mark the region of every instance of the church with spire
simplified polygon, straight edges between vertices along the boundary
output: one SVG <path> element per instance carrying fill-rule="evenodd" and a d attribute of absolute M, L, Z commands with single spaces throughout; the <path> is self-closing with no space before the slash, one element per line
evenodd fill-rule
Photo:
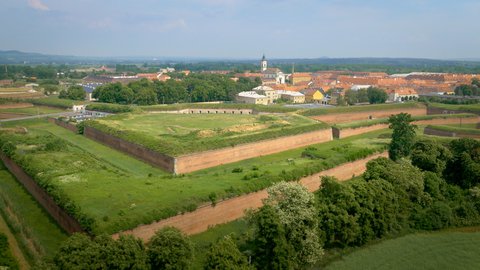
<path fill-rule="evenodd" d="M 260 62 L 260 70 L 262 74 L 262 81 L 264 85 L 279 84 L 285 84 L 286 80 L 286 79 L 288 75 L 283 73 L 279 68 L 268 68 L 268 62 L 265 56 L 265 54 L 263 54 L 263 56 Z"/>

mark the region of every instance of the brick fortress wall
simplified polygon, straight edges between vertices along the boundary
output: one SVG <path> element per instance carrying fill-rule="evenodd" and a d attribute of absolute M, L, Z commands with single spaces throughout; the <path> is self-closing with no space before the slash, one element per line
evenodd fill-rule
<path fill-rule="evenodd" d="M 71 234 L 77 232 L 83 232 L 82 228 L 78 222 L 55 203 L 53 199 L 49 196 L 47 192 L 40 187 L 30 176 L 25 173 L 21 167 L 17 165 L 14 161 L 7 157 L 2 153 L 0 153 L 0 158 L 8 169 L 15 177 L 25 188 L 37 201 L 53 218 L 65 231 Z"/>

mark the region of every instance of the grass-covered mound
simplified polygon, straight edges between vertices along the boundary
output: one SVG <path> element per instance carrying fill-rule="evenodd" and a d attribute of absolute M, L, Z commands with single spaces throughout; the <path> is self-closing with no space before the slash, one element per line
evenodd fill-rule
<path fill-rule="evenodd" d="M 430 107 L 442 109 L 446 110 L 450 110 L 467 112 L 476 113 L 476 114 L 480 113 L 480 104 L 453 104 L 435 103 L 429 103 L 428 106 Z"/>
<path fill-rule="evenodd" d="M 470 128 L 460 127 L 456 126 L 442 125 L 428 125 L 427 128 L 435 130 L 450 132 L 462 134 L 476 135 L 480 135 L 480 129 Z"/>
<path fill-rule="evenodd" d="M 342 129 L 358 128 L 363 127 L 367 127 L 379 124 L 388 124 L 388 118 L 380 118 L 376 119 L 368 120 L 355 121 L 347 123 L 340 123 L 333 126 L 341 130 Z M 461 118 L 475 118 L 479 115 L 464 113 L 466 114 L 448 114 L 432 115 L 416 116 L 412 116 L 412 119 L 415 121 L 429 120 L 438 119 Z"/>
<path fill-rule="evenodd" d="M 361 112 L 374 111 L 382 111 L 399 109 L 422 108 L 426 107 L 422 103 L 412 102 L 408 102 L 406 103 L 396 103 L 382 104 L 366 105 L 344 106 L 330 107 L 310 109 L 305 110 L 299 113 L 305 116 L 315 116 L 328 114 L 347 113 Z"/>
<path fill-rule="evenodd" d="M 243 115 L 221 114 L 160 114 L 138 113 L 116 115 L 92 121 L 87 121 L 86 125 L 106 133 L 143 146 L 149 149 L 172 156 L 176 156 L 209 150 L 230 147 L 235 145 L 254 142 L 286 136 L 295 135 L 322 129 L 329 128 L 326 124 L 320 123 L 305 117 L 293 114 L 273 115 Z"/>

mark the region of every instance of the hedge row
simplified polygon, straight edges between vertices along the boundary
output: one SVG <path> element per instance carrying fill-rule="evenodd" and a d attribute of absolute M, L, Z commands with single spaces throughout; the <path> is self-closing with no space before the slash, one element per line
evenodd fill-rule
<path fill-rule="evenodd" d="M 136 108 L 132 106 L 128 105 L 113 104 L 101 103 L 93 103 L 88 105 L 87 105 L 86 109 L 89 110 L 94 111 L 98 111 L 110 113 L 123 113 L 132 112 L 136 110 Z"/>
<path fill-rule="evenodd" d="M 451 104 L 433 103 L 429 103 L 428 106 L 430 107 L 448 110 L 460 111 L 476 113 L 480 113 L 480 104 L 469 104 L 471 105 L 463 104 Z"/>
<path fill-rule="evenodd" d="M 85 125 L 94 128 L 103 132 L 130 142 L 138 144 L 157 152 L 172 156 L 178 156 L 186 154 L 230 147 L 241 144 L 249 143 L 282 137 L 296 135 L 329 128 L 325 123 L 317 123 L 309 125 L 290 127 L 267 131 L 262 133 L 245 135 L 245 136 L 223 138 L 221 137 L 214 137 L 198 141 L 192 134 L 186 135 L 181 138 L 185 143 L 173 140 L 169 140 L 167 136 L 163 137 L 156 137 L 147 135 L 140 132 L 128 130 L 120 130 L 101 123 L 97 121 L 85 121 Z"/>

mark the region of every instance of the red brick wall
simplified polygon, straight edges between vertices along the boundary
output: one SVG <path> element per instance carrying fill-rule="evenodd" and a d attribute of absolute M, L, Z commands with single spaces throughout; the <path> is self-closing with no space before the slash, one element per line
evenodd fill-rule
<path fill-rule="evenodd" d="M 67 129 L 75 133 L 79 132 L 78 131 L 77 127 L 74 125 L 54 118 L 48 118 L 48 121 L 62 127 Z"/>
<path fill-rule="evenodd" d="M 203 206 L 192 212 L 179 215 L 150 224 L 146 225 L 142 225 L 134 229 L 122 232 L 119 234 L 131 234 L 144 240 L 147 241 L 152 237 L 157 230 L 166 226 L 173 226 L 188 234 L 195 234 L 205 231 L 210 227 L 219 224 L 221 224 L 235 220 L 244 216 L 246 210 L 258 208 L 262 206 L 262 200 L 268 196 L 266 189 L 256 192 L 218 202 L 215 206 L 207 205 Z M 348 180 L 354 175 L 361 175 L 366 169 L 366 163 L 371 160 L 380 157 L 386 157 L 389 155 L 386 152 L 373 155 L 364 159 L 344 164 L 339 166 L 301 179 L 300 183 L 308 188 L 312 192 L 319 189 L 321 183 L 320 176 L 335 176 L 341 181 Z M 118 239 L 119 233 L 112 236 Z"/>
<path fill-rule="evenodd" d="M 312 118 L 331 124 L 349 122 L 360 120 L 366 120 L 370 118 L 370 117 L 375 118 L 386 118 L 392 115 L 403 113 L 408 113 L 413 116 L 424 115 L 428 114 L 426 108 L 407 108 L 405 109 L 398 109 L 377 111 L 361 112 L 345 113 L 329 114 L 317 116 L 313 116 Z"/>
<path fill-rule="evenodd" d="M 232 147 L 181 156 L 176 158 L 176 173 L 186 173 L 195 171 L 206 168 L 217 166 L 223 164 L 231 163 L 246 159 L 280 152 L 305 146 L 332 140 L 332 134 L 331 129 L 325 129 L 312 132 L 296 135 L 261 141 L 253 143 L 238 145 Z"/>
<path fill-rule="evenodd" d="M 347 137 L 361 134 L 377 130 L 384 129 L 388 128 L 389 124 L 379 124 L 371 126 L 355 128 L 343 129 L 334 131 L 334 135 L 338 134 L 338 137 L 335 136 L 335 138 L 343 138 Z M 456 124 L 461 123 L 465 124 L 474 123 L 478 123 L 480 119 L 477 117 L 470 118 L 454 118 L 436 119 L 426 120 L 414 121 L 413 124 L 420 125 L 428 125 L 449 124 Z"/>
<path fill-rule="evenodd" d="M 164 169 L 170 172 L 174 172 L 175 168 L 175 162 L 174 158 L 148 149 L 143 146 L 129 142 L 124 140 L 105 133 L 91 127 L 86 126 L 84 131 L 84 135 L 88 138 L 95 140 L 101 143 L 113 148 L 117 150 L 128 154 L 141 160 L 153 165 Z"/>
<path fill-rule="evenodd" d="M 37 201 L 52 217 L 65 231 L 69 233 L 82 232 L 83 230 L 78 222 L 55 203 L 53 199 L 28 175 L 13 161 L 7 157 L 2 153 L 0 153 L 0 158 L 8 169 L 25 188 Z"/>

